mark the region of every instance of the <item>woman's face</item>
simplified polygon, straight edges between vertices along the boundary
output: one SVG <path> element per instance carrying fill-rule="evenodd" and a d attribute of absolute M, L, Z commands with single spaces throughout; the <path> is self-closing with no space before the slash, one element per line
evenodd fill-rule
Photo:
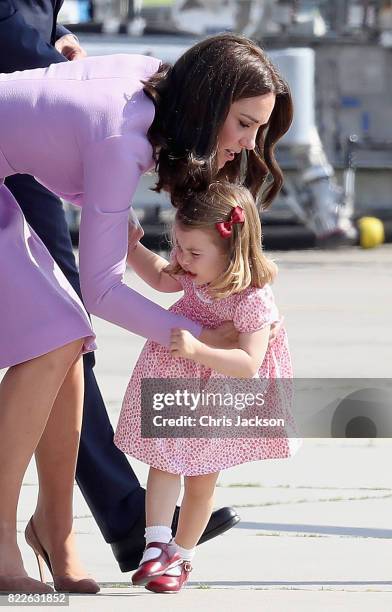
<path fill-rule="evenodd" d="M 233 160 L 236 154 L 240 153 L 244 149 L 253 150 L 255 147 L 257 135 L 259 128 L 266 125 L 269 121 L 272 112 L 274 107 L 276 96 L 272 93 L 250 98 L 245 98 L 238 100 L 231 105 L 229 112 L 218 136 L 218 166 L 220 170 L 224 166 L 226 162 Z"/>

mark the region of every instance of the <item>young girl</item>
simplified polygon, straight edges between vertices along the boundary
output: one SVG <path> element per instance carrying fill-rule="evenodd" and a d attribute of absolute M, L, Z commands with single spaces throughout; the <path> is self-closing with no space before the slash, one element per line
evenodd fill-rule
<path fill-rule="evenodd" d="M 273 343 L 268 346 L 270 326 L 280 319 L 269 284 L 276 274 L 276 266 L 262 254 L 260 219 L 253 199 L 248 189 L 228 183 L 214 182 L 206 191 L 188 195 L 177 210 L 173 231 L 174 245 L 171 263 L 139 244 L 129 253 L 128 262 L 138 275 L 152 287 L 163 292 L 184 291 L 183 297 L 170 308 L 172 312 L 180 313 L 204 326 L 214 327 L 226 320 L 232 320 L 239 333 L 239 347 L 235 349 L 216 349 L 202 343 L 185 330 L 172 329 L 170 350 L 150 340 L 146 343 L 137 363 L 126 392 L 115 436 L 115 444 L 126 453 L 150 465 L 146 502 L 146 548 L 138 569 L 132 577 L 133 585 L 144 585 L 153 592 L 177 592 L 187 580 L 195 548 L 212 511 L 214 489 L 220 470 L 248 461 L 289 457 L 293 451 L 289 437 L 225 438 L 142 438 L 141 433 L 141 383 L 144 378 L 166 378 L 207 379 L 212 376 L 246 378 L 292 378 L 292 369 L 285 328 L 281 327 Z M 184 494 L 176 537 L 172 540 L 171 524 L 174 510 L 180 490 L 180 475 L 184 476 Z"/>

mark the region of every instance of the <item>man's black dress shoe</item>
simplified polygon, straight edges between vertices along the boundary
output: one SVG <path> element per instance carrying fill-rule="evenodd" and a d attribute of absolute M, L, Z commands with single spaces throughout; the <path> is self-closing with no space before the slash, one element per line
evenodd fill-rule
<path fill-rule="evenodd" d="M 145 543 L 144 535 L 145 529 L 145 516 L 143 515 L 134 525 L 132 530 L 127 537 L 115 542 L 111 543 L 112 550 L 122 572 L 128 572 L 137 568 L 144 551 Z M 198 543 L 199 544 L 203 543 L 225 532 L 237 524 L 241 519 L 232 507 L 224 507 L 213 512 L 209 521 Z M 179 513 L 179 507 L 176 507 L 172 525 L 172 532 L 174 537 L 177 529 Z"/>

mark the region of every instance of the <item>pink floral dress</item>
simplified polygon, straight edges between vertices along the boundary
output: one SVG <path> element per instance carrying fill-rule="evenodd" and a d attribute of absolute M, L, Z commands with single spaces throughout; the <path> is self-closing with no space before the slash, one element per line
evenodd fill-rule
<path fill-rule="evenodd" d="M 211 473 L 246 462 L 268 459 L 287 458 L 293 455 L 299 444 L 294 423 L 291 417 L 287 430 L 282 437 L 274 437 L 196 438 L 142 438 L 141 433 L 141 381 L 145 378 L 194 378 L 223 377 L 223 375 L 185 358 L 172 358 L 169 349 L 152 341 L 147 341 L 139 357 L 126 391 L 114 439 L 116 445 L 124 452 L 156 468 L 167 472 L 191 476 Z M 184 296 L 169 308 L 173 312 L 180 313 L 205 327 L 213 328 L 228 320 L 232 320 L 238 332 L 254 332 L 278 320 L 279 316 L 270 285 L 261 288 L 249 288 L 238 294 L 220 299 L 211 299 L 205 286 L 195 286 L 189 275 L 178 277 L 184 288 Z M 258 374 L 261 379 L 282 378 L 292 378 L 292 367 L 286 331 L 282 325 L 277 337 L 269 346 Z M 295 437 L 290 439 L 290 432 Z"/>

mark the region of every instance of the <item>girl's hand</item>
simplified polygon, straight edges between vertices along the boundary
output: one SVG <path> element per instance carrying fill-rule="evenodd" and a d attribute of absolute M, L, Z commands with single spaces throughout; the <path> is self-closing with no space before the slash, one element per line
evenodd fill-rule
<path fill-rule="evenodd" d="M 170 349 L 171 353 L 173 357 L 181 357 L 191 359 L 195 356 L 197 348 L 199 342 L 191 333 L 186 330 L 174 328 L 171 332 Z"/>
<path fill-rule="evenodd" d="M 218 327 L 214 329 L 203 328 L 199 340 L 213 348 L 232 349 L 239 348 L 239 333 L 234 326 L 233 321 L 226 321 Z"/>
<path fill-rule="evenodd" d="M 274 342 L 280 331 L 283 325 L 284 320 L 284 316 L 281 316 L 279 320 L 272 324 L 271 325 L 270 330 L 269 341 L 269 345 L 270 345 Z"/>
<path fill-rule="evenodd" d="M 137 217 L 132 208 L 130 210 L 128 221 L 128 253 L 130 253 L 135 249 L 137 244 L 143 236 L 144 232 L 137 218 Z"/>

